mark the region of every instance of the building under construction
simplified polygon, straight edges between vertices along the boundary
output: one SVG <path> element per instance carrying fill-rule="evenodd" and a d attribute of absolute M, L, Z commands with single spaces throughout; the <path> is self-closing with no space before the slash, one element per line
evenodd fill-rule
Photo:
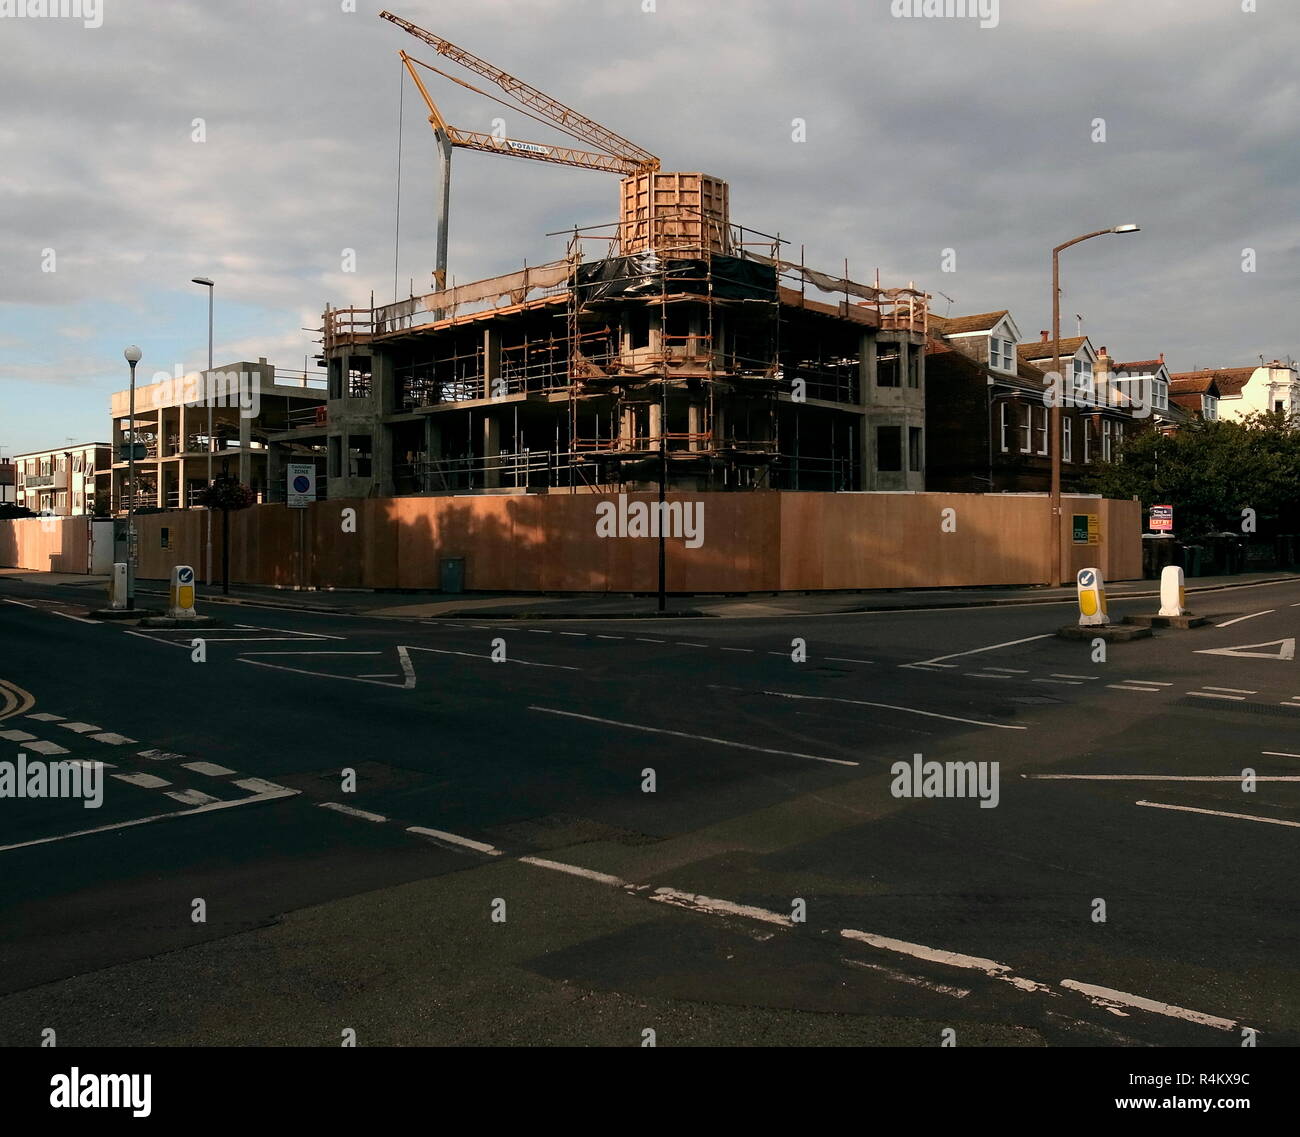
<path fill-rule="evenodd" d="M 400 54 L 428 104 L 448 183 L 452 146 L 623 173 L 618 221 L 572 232 L 562 258 L 508 275 L 446 288 L 446 182 L 434 292 L 374 308 L 329 308 L 323 315 L 323 357 L 329 378 L 325 415 L 272 439 L 273 465 L 320 455 L 330 499 L 418 494 L 545 493 L 665 487 L 676 490 L 920 490 L 924 488 L 924 370 L 928 296 L 913 287 L 886 289 L 810 269 L 778 238 L 731 223 L 728 183 L 707 174 L 664 172 L 652 155 L 446 41 L 386 13 L 386 18 L 499 85 L 522 104 L 574 136 L 613 152 L 600 154 L 460 132 L 443 120 L 407 54 Z"/>

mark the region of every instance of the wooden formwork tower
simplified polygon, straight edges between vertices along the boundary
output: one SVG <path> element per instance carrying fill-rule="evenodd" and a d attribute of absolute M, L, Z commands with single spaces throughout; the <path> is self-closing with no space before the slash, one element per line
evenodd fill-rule
<path fill-rule="evenodd" d="M 701 172 L 667 172 L 655 170 L 632 175 L 622 182 L 619 232 L 621 252 L 625 255 L 646 251 L 716 252 L 726 254 L 731 252 L 729 200 L 729 186 L 721 179 Z"/>

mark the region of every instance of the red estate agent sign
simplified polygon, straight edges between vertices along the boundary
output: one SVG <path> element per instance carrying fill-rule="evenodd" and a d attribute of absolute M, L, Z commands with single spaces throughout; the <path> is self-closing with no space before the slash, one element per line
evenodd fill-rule
<path fill-rule="evenodd" d="M 1168 505 L 1154 505 L 1150 507 L 1149 523 L 1151 531 L 1173 531 L 1173 507 Z"/>

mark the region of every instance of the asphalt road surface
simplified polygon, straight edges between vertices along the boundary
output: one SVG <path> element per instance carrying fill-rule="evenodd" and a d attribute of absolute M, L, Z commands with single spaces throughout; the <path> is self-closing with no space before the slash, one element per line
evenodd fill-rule
<path fill-rule="evenodd" d="M 0 1044 L 31 1046 L 53 1030 L 59 1045 L 334 1045 L 350 1030 L 361 1044 L 642 1045 L 731 1044 L 937 1045 L 949 1030 L 959 1045 L 1239 1045 L 1252 1030 L 1261 1046 L 1300 1043 L 1300 983 L 1295 944 L 1300 838 L 1300 583 L 1204 593 L 1193 606 L 1215 625 L 1096 649 L 1051 635 L 1074 614 L 1066 604 L 749 619 L 491 622 L 394 619 L 205 604 L 224 626 L 174 632 L 87 620 L 100 590 L 0 582 L 0 761 L 103 763 L 102 805 L 75 798 L 0 798 Z M 940 764 L 942 796 L 904 796 L 915 762 Z M 1112 603 L 1112 615 L 1153 610 L 1144 600 Z M 985 780 L 944 784 L 947 769 Z"/>

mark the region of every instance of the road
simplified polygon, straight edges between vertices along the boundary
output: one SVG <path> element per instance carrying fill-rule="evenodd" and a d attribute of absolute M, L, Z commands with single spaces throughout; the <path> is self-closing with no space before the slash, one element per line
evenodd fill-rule
<path fill-rule="evenodd" d="M 1264 1046 L 1300 1043 L 1300 984 L 1294 964 L 1300 837 L 1300 582 L 1198 595 L 1193 608 L 1216 625 L 1095 650 L 1051 635 L 1073 612 L 1062 604 L 750 619 L 434 621 L 203 604 L 223 625 L 199 633 L 89 621 L 99 590 L 0 581 L 0 760 L 104 762 L 103 805 L 66 798 L 0 799 L 0 1045 L 32 1045 L 49 1029 L 62 1045 L 336 1045 L 347 1030 L 365 1044 L 937 1045 L 949 1030 L 959 1046 L 1172 1045 L 1239 1047 L 1247 1030 Z M 997 796 L 899 796 L 898 764 L 916 756 L 997 776 Z M 1151 610 L 1149 599 L 1113 603 L 1112 615 Z"/>

